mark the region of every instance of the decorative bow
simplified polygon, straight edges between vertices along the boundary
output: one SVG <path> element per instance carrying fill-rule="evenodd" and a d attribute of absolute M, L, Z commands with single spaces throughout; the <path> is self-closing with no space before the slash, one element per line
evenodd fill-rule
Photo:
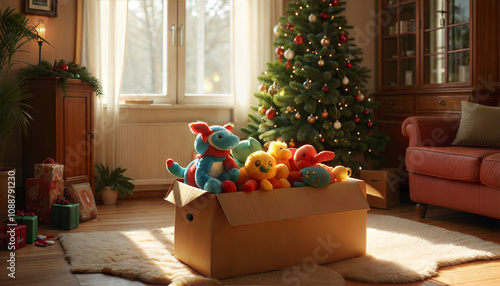
<path fill-rule="evenodd" d="M 50 157 L 45 158 L 42 162 L 42 164 L 56 164 L 56 162 Z"/>
<path fill-rule="evenodd" d="M 62 199 L 59 195 L 56 202 L 57 204 L 66 205 L 70 203 L 70 199 L 68 198 L 62 197 Z"/>
<path fill-rule="evenodd" d="M 35 214 L 34 213 L 30 213 L 26 212 L 23 210 L 19 211 L 21 210 L 17 210 L 16 215 L 19 216 L 35 216 Z"/>

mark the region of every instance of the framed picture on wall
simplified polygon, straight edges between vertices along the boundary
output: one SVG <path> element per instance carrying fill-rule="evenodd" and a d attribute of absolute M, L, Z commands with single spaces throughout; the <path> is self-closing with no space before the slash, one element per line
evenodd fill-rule
<path fill-rule="evenodd" d="M 23 0 L 23 13 L 29 15 L 35 15 L 51 17 L 57 17 L 57 0 Z"/>

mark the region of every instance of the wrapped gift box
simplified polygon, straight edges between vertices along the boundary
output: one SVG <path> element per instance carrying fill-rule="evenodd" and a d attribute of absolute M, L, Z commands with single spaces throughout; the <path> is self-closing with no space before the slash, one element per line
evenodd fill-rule
<path fill-rule="evenodd" d="M 27 225 L 21 225 L 6 223 L 0 223 L 0 249 L 4 249 L 12 251 L 26 246 L 26 237 Z"/>
<path fill-rule="evenodd" d="M 174 256 L 204 275 L 220 279 L 273 270 L 307 261 L 320 264 L 366 255 L 366 233 L 368 204 L 366 200 L 365 182 L 349 178 L 347 182 L 334 183 L 322 188 L 307 187 L 275 189 L 268 191 L 258 191 L 251 193 L 242 192 L 214 194 L 175 181 L 165 199 L 175 205 L 175 223 Z"/>
<path fill-rule="evenodd" d="M 64 229 L 69 230 L 77 228 L 79 225 L 79 204 L 65 204 L 67 205 L 59 204 L 53 204 L 51 212 L 51 227 L 60 229 Z"/>
<path fill-rule="evenodd" d="M 64 180 L 56 181 L 46 181 L 38 180 L 30 178 L 26 180 L 26 209 L 37 214 L 39 222 L 50 224 L 51 222 L 51 208 L 52 204 L 56 203 L 58 198 L 64 197 Z"/>
<path fill-rule="evenodd" d="M 16 216 L 14 216 L 15 221 L 20 225 L 26 225 L 27 227 L 26 243 L 28 244 L 32 244 L 35 240 L 37 238 L 38 230 L 38 217 L 33 213 L 26 213 L 18 211 Z"/>
<path fill-rule="evenodd" d="M 45 181 L 56 181 L 63 180 L 64 169 L 64 165 L 58 164 L 54 162 L 55 161 L 50 158 L 46 158 L 41 164 L 35 164 L 34 167 L 34 175 L 35 179 Z"/>

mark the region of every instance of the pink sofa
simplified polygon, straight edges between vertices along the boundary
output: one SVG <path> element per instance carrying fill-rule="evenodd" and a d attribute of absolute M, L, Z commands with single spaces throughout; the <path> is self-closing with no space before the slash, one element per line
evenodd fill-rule
<path fill-rule="evenodd" d="M 451 146 L 460 123 L 460 115 L 451 116 L 415 116 L 407 118 L 402 125 L 402 132 L 404 136 L 409 138 L 409 146 L 406 152 L 405 162 L 409 175 L 410 196 L 411 200 L 417 203 L 417 210 L 421 218 L 425 217 L 428 204 L 464 211 L 495 218 L 500 219 L 500 149 L 475 147 Z M 492 132 L 498 132 L 498 127 L 492 127 Z"/>

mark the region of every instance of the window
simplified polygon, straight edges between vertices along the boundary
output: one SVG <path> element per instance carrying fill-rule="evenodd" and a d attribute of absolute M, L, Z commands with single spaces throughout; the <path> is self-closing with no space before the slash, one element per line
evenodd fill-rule
<path fill-rule="evenodd" d="M 233 0 L 129 0 L 126 49 L 124 71 L 122 85 L 122 99 L 149 99 L 156 103 L 183 104 L 209 104 L 232 105 L 233 101 L 232 90 L 232 16 Z"/>

